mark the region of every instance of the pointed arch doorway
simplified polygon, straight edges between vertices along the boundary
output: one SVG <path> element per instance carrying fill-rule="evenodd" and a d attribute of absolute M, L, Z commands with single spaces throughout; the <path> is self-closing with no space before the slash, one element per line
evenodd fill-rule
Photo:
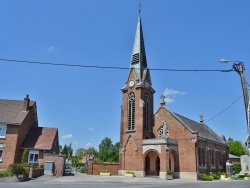
<path fill-rule="evenodd" d="M 155 151 L 151 151 L 147 153 L 145 157 L 145 175 L 148 176 L 157 176 L 159 175 L 160 167 L 160 159 L 157 152 Z"/>

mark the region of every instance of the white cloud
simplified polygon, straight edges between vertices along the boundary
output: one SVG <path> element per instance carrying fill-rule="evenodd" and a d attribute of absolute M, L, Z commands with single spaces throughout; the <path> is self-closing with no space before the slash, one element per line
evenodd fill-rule
<path fill-rule="evenodd" d="M 53 46 L 51 46 L 46 49 L 48 50 L 46 51 L 51 52 L 55 51 L 55 47 Z"/>
<path fill-rule="evenodd" d="M 175 101 L 175 99 L 168 97 L 167 97 L 164 99 L 167 104 L 171 103 Z"/>
<path fill-rule="evenodd" d="M 88 128 L 89 131 L 94 131 L 94 129 L 92 128 Z"/>
<path fill-rule="evenodd" d="M 89 147 L 93 144 L 90 143 L 87 143 L 86 146 Z"/>
<path fill-rule="evenodd" d="M 166 103 L 171 103 L 175 101 L 175 97 L 178 95 L 182 95 L 186 94 L 186 92 L 178 91 L 170 88 L 166 88 L 163 92 L 163 94 L 165 97 L 165 99 L 164 99 Z"/>
<path fill-rule="evenodd" d="M 71 134 L 67 134 L 69 135 L 63 135 L 62 138 L 65 139 L 70 139 L 74 136 Z"/>
<path fill-rule="evenodd" d="M 172 89 L 166 88 L 163 93 L 164 96 L 175 95 L 173 96 L 178 95 L 183 95 L 187 93 L 185 92 L 179 91 Z"/>

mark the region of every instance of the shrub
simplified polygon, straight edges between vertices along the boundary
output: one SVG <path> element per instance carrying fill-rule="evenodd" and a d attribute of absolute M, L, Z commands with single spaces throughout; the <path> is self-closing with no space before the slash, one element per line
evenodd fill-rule
<path fill-rule="evenodd" d="M 11 176 L 11 172 L 8 170 L 0 170 L 0 178 L 3 177 Z"/>
<path fill-rule="evenodd" d="M 225 172 L 221 172 L 221 175 L 226 175 L 226 173 Z"/>
<path fill-rule="evenodd" d="M 205 174 L 202 175 L 202 180 L 205 181 L 213 181 L 213 176 L 209 176 Z"/>
<path fill-rule="evenodd" d="M 9 167 L 10 172 L 11 170 L 12 175 L 18 175 L 16 176 L 21 175 L 28 175 L 29 171 L 28 171 L 29 169 L 23 164 L 10 164 Z"/>
<path fill-rule="evenodd" d="M 80 167 L 85 167 L 85 163 L 83 163 L 79 162 L 78 165 Z"/>
<path fill-rule="evenodd" d="M 210 175 L 212 176 L 214 180 L 219 180 L 220 179 L 220 175 L 213 173 Z"/>
<path fill-rule="evenodd" d="M 104 173 L 109 173 L 109 170 L 102 170 L 99 172 Z"/>
<path fill-rule="evenodd" d="M 168 169 L 166 172 L 167 175 L 171 175 L 172 174 L 171 170 Z"/>
<path fill-rule="evenodd" d="M 134 174 L 134 172 L 132 171 L 126 171 L 126 174 Z"/>
<path fill-rule="evenodd" d="M 43 163 L 40 163 L 37 167 L 37 168 L 41 169 L 45 168 L 44 167 Z"/>
<path fill-rule="evenodd" d="M 29 153 L 28 149 L 24 149 L 23 152 L 22 156 L 21 163 L 24 163 L 27 159 L 28 151 Z"/>
<path fill-rule="evenodd" d="M 238 174 L 241 170 L 241 164 L 240 163 L 237 163 L 233 164 L 233 166 L 235 175 L 236 174 Z"/>
<path fill-rule="evenodd" d="M 88 170 L 86 169 L 82 169 L 81 168 L 80 173 L 87 174 L 88 174 Z"/>

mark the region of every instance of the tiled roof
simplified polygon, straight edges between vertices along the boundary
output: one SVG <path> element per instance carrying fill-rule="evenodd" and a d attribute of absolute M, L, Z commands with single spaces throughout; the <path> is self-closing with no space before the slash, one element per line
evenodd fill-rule
<path fill-rule="evenodd" d="M 227 144 L 227 142 L 226 141 L 221 138 L 223 137 L 218 136 L 214 131 L 205 124 L 203 123 L 199 123 L 185 117 L 178 114 L 174 113 L 186 126 L 190 128 L 192 132 L 198 132 L 198 137 L 202 138 L 219 143 L 223 144 Z"/>
<path fill-rule="evenodd" d="M 53 142 L 57 134 L 58 130 L 57 128 L 41 127 L 32 127 L 29 132 L 27 136 L 22 144 L 21 148 L 32 149 L 36 149 L 49 150 L 52 148 Z"/>
<path fill-rule="evenodd" d="M 17 124 L 21 124 L 25 118 L 28 113 L 28 111 L 23 110 L 24 102 L 25 101 L 17 100 L 8 100 L 0 99 L 0 123 L 3 122 L 1 123 Z M 30 107 L 34 105 L 35 103 L 34 101 L 30 101 L 29 105 Z"/>

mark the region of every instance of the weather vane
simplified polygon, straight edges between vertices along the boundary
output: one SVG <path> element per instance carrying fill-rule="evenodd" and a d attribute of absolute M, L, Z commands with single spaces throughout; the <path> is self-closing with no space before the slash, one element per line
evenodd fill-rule
<path fill-rule="evenodd" d="M 141 13 L 141 9 L 142 5 L 140 0 L 139 0 L 138 7 L 139 11 L 139 15 Z"/>

